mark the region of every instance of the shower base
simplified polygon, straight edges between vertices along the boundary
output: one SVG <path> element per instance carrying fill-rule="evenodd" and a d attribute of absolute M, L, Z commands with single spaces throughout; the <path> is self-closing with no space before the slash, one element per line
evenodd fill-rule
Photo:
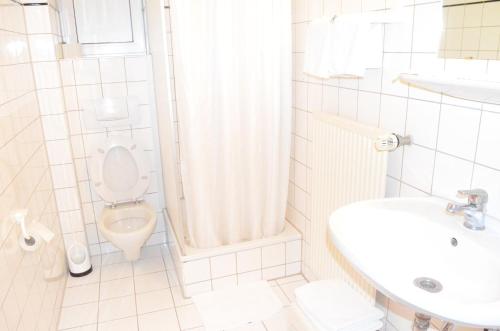
<path fill-rule="evenodd" d="M 185 297 L 190 297 L 196 294 L 248 282 L 260 280 L 271 280 L 301 273 L 302 249 L 301 234 L 290 224 L 286 222 L 284 230 L 276 236 L 229 245 L 206 249 L 193 248 L 184 243 L 180 244 L 167 215 L 164 210 L 167 227 L 168 245 L 173 258 L 179 284 Z"/>

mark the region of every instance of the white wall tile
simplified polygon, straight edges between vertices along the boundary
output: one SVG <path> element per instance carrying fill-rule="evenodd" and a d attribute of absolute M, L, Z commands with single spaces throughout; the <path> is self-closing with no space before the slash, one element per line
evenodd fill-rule
<path fill-rule="evenodd" d="M 411 146 L 405 146 L 404 153 L 402 175 L 402 181 L 407 183 L 419 189 L 426 191 L 430 191 L 432 183 L 432 179 L 434 164 L 435 152 L 432 150 L 415 145 Z"/>
<path fill-rule="evenodd" d="M 408 104 L 408 110 L 406 126 L 406 134 L 411 136 L 414 143 L 428 147 L 433 149 L 436 145 L 438 128 L 439 119 L 440 105 L 436 103 L 417 100 L 409 99 Z"/>
<path fill-rule="evenodd" d="M 439 128 L 438 143 L 438 150 L 460 157 L 470 160 L 473 160 L 474 158 L 479 127 L 479 123 L 481 114 L 478 110 L 453 106 L 443 105 L 442 108 Z"/>
<path fill-rule="evenodd" d="M 75 78 L 73 66 L 73 61 L 70 59 L 64 59 L 60 61 L 59 61 L 61 76 L 63 86 L 70 86 L 75 85 Z"/>
<path fill-rule="evenodd" d="M 25 6 L 24 11 L 26 23 L 26 29 L 27 33 L 52 33 L 50 18 L 48 14 L 48 6 Z"/>
<path fill-rule="evenodd" d="M 218 278 L 236 274 L 236 254 L 226 254 L 228 255 L 223 255 L 212 257 L 210 258 L 210 262 L 211 278 Z"/>
<path fill-rule="evenodd" d="M 487 191 L 489 195 L 488 213 L 500 220 L 500 204 L 495 202 L 500 201 L 500 171 L 475 164 L 474 171 L 471 188 L 481 188 Z"/>
<path fill-rule="evenodd" d="M 454 199 L 458 190 L 469 189 L 472 177 L 473 163 L 448 155 L 437 152 L 436 157 L 435 170 L 434 175 L 432 193 L 435 195 L 452 199 Z"/>
<path fill-rule="evenodd" d="M 286 257 L 285 254 L 285 243 L 268 246 L 262 248 L 262 268 L 273 267 L 279 265 L 285 264 Z"/>
<path fill-rule="evenodd" d="M 407 99 L 399 97 L 386 95 L 382 95 L 381 101 L 380 118 L 380 127 L 384 128 L 392 132 L 400 134 L 405 131 L 407 104 Z"/>
<path fill-rule="evenodd" d="M 286 243 L 286 261 L 287 265 L 289 263 L 296 262 L 301 260 L 302 242 L 301 240 L 296 240 L 294 241 L 290 241 Z"/>
<path fill-rule="evenodd" d="M 49 161 L 51 165 L 72 163 L 72 158 L 71 151 L 69 143 L 67 140 L 58 140 L 54 141 L 50 141 L 46 143 Z"/>
<path fill-rule="evenodd" d="M 122 82 L 126 81 L 125 74 L 125 65 L 123 57 L 103 57 L 99 59 L 101 78 L 102 83 L 111 83 Z"/>
<path fill-rule="evenodd" d="M 146 56 L 139 56 L 135 57 L 125 57 L 126 79 L 128 81 L 145 81 L 148 79 L 149 67 L 149 58 Z"/>
<path fill-rule="evenodd" d="M 358 100 L 358 93 L 356 90 L 341 88 L 339 90 L 339 115 L 351 119 L 356 119 L 357 114 Z"/>
<path fill-rule="evenodd" d="M 481 124 L 477 151 L 476 162 L 498 169 L 500 169 L 500 154 L 499 150 L 500 142 L 500 114 L 497 113 L 483 112 L 481 120 Z"/>
<path fill-rule="evenodd" d="M 36 84 L 38 88 L 52 88 L 61 87 L 62 85 L 59 72 L 59 65 L 57 61 L 49 61 L 43 62 L 33 63 L 33 70 Z"/>
<path fill-rule="evenodd" d="M 279 266 L 278 266 L 267 268 L 262 269 L 262 279 L 266 280 L 270 280 L 285 277 L 286 275 L 286 269 L 285 265 L 281 265 Z"/>
<path fill-rule="evenodd" d="M 256 249 L 248 250 L 237 252 L 237 273 L 243 273 L 259 269 L 260 270 L 262 265 L 261 254 L 261 248 Z"/>
<path fill-rule="evenodd" d="M 183 271 L 184 283 L 187 284 L 199 282 L 204 281 L 210 279 L 210 264 L 208 258 L 207 258 L 186 262 L 183 265 Z"/>
<path fill-rule="evenodd" d="M 99 63 L 97 59 L 86 59 L 81 58 L 73 60 L 74 71 L 75 75 L 75 81 L 77 85 L 97 84 L 101 82 L 100 77 L 99 67 Z"/>
<path fill-rule="evenodd" d="M 376 127 L 378 126 L 380 112 L 381 98 L 381 94 L 377 93 L 366 92 L 360 91 L 358 97 L 358 103 L 357 120 L 363 123 Z"/>

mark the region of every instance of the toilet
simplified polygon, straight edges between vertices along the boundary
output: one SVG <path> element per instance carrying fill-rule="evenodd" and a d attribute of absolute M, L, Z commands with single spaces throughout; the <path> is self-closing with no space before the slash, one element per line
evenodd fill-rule
<path fill-rule="evenodd" d="M 137 260 L 140 256 L 141 248 L 153 232 L 156 224 L 156 214 L 154 209 L 144 201 L 143 197 L 150 184 L 150 167 L 147 156 L 142 148 L 130 138 L 117 136 L 108 138 L 103 145 L 98 147 L 92 156 L 91 165 L 91 179 L 96 191 L 105 202 L 105 206 L 98 220 L 98 227 L 103 236 L 109 241 L 124 252 L 126 259 L 132 261 Z"/>

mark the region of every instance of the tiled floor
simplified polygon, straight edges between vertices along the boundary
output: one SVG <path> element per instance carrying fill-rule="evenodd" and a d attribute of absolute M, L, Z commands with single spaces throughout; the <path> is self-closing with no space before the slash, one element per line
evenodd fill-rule
<path fill-rule="evenodd" d="M 183 298 L 173 267 L 173 263 L 168 250 L 162 246 L 146 247 L 140 260 L 132 264 L 124 260 L 121 254 L 104 255 L 94 261 L 94 272 L 86 277 L 68 279 L 59 326 L 59 330 L 84 331 L 163 331 L 203 331 L 204 329 L 198 313 L 191 300 Z M 292 303 L 294 299 L 293 290 L 307 281 L 301 275 L 271 281 L 271 285 L 284 304 L 283 310 L 272 318 L 234 331 L 306 331 L 311 329 L 297 312 Z"/>

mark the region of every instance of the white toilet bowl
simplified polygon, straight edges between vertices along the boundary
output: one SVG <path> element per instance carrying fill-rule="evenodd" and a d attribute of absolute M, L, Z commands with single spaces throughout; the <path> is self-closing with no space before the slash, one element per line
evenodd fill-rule
<path fill-rule="evenodd" d="M 113 208 L 109 207 L 104 208 L 99 220 L 98 225 L 100 231 L 104 237 L 124 252 L 126 259 L 132 261 L 137 260 L 140 256 L 141 248 L 154 231 L 157 218 L 154 210 L 148 203 L 143 202 L 122 205 Z"/>
<path fill-rule="evenodd" d="M 141 148 L 129 137 L 114 136 L 108 139 L 105 144 L 97 148 L 96 152 L 92 157 L 91 177 L 96 191 L 105 201 L 105 206 L 98 220 L 98 228 L 105 238 L 115 246 L 123 251 L 127 259 L 132 261 L 139 259 L 141 248 L 153 232 L 156 225 L 156 212 L 150 205 L 142 200 L 149 186 L 151 170 L 145 150 Z"/>

